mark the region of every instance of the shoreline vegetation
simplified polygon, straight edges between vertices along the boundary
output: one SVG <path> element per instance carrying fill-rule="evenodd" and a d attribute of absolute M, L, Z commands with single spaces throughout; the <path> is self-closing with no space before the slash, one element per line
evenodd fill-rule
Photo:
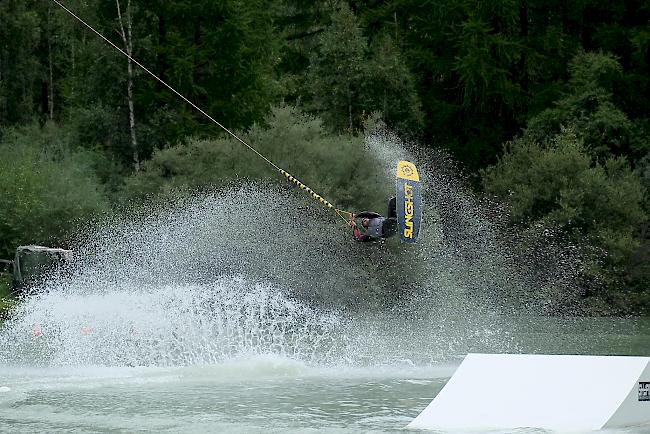
<path fill-rule="evenodd" d="M 577 281 L 591 314 L 650 315 L 650 99 L 650 55 L 649 10 L 621 0 L 605 4 L 594 0 L 559 6 L 536 0 L 517 6 L 507 2 L 441 2 L 435 5 L 409 0 L 377 2 L 337 1 L 254 0 L 249 2 L 193 0 L 174 5 L 73 1 L 66 4 L 105 35 L 115 35 L 115 28 L 130 29 L 115 41 L 200 107 L 258 148 L 261 152 L 342 207 L 382 209 L 385 195 L 381 188 L 362 186 L 361 180 L 375 175 L 377 168 L 363 156 L 364 133 L 379 120 L 426 156 L 434 149 L 453 155 L 475 196 L 499 203 L 506 212 L 508 225 L 519 233 L 553 233 L 556 239 L 578 250 L 583 261 Z M 219 130 L 49 2 L 8 2 L 0 4 L 4 25 L 0 32 L 0 172 L 0 258 L 11 258 L 17 246 L 28 244 L 66 246 L 79 225 L 147 198 L 164 197 L 172 191 L 217 187 L 237 178 L 268 180 L 276 173 Z M 0 291 L 0 310 L 15 303 Z"/>
<path fill-rule="evenodd" d="M 12 294 L 11 289 L 11 278 L 8 274 L 4 273 L 0 273 L 0 321 L 1 321 L 7 318 L 11 311 L 18 303 L 18 299 L 15 294 Z"/>

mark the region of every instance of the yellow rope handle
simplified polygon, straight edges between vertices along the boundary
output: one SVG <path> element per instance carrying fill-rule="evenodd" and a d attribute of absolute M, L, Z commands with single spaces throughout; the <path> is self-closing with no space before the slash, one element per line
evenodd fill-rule
<path fill-rule="evenodd" d="M 327 208 L 331 209 L 337 213 L 344 221 L 348 222 L 353 213 L 339 209 L 334 207 L 334 205 L 324 198 L 315 192 L 310 188 L 289 173 L 282 169 L 279 169 L 280 173 L 286 177 L 288 181 L 298 186 L 302 190 L 309 194 L 311 198 L 312 198 L 318 201 Z M 349 217 L 347 218 L 342 215 L 346 213 Z"/>
<path fill-rule="evenodd" d="M 316 193 L 310 188 L 304 184 L 287 172 L 281 169 L 280 168 L 280 172 L 291 182 L 295 184 L 302 190 L 308 193 L 313 199 L 317 200 L 326 207 L 330 209 L 334 209 L 334 206 L 328 201 L 321 196 Z"/>

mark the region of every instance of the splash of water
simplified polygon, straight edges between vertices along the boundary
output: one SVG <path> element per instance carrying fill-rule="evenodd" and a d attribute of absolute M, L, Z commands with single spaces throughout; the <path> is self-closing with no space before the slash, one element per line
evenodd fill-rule
<path fill-rule="evenodd" d="M 425 188 L 424 193 L 423 239 L 414 251 L 424 266 L 418 270 L 426 282 L 415 297 L 416 305 L 436 300 L 436 314 L 454 315 L 473 315 L 481 313 L 496 313 L 512 315 L 542 315 L 574 312 L 578 307 L 580 294 L 576 284 L 576 277 L 582 265 L 575 246 L 567 245 L 556 239 L 550 230 L 522 233 L 507 225 L 507 212 L 498 204 L 472 194 L 455 161 L 444 150 L 436 149 L 409 151 L 410 146 L 388 130 L 380 129 L 368 138 L 367 142 L 372 154 L 377 156 L 387 174 L 393 175 L 394 167 L 390 162 L 405 158 L 418 163 Z"/>
<path fill-rule="evenodd" d="M 417 159 L 395 135 L 379 132 L 367 139 L 370 154 L 384 166 L 385 183 L 393 183 L 394 160 L 405 158 L 418 162 L 425 186 L 424 230 L 416 247 L 384 242 L 372 245 L 352 242 L 347 230 L 334 225 L 324 211 L 305 202 L 304 197 L 285 187 L 254 185 L 244 181 L 211 193 L 196 193 L 179 198 L 176 204 L 138 216 L 117 218 L 83 233 L 76 244 L 74 261 L 37 286 L 0 331 L 0 364 L 43 365 L 177 366 L 221 363 L 266 354 L 318 366 L 421 364 L 453 358 L 470 351 L 518 351 L 518 344 L 507 314 L 544 311 L 544 298 L 520 296 L 535 291 L 544 294 L 550 281 L 554 289 L 570 282 L 561 266 L 554 264 L 532 274 L 530 264 L 539 264 L 538 256 L 521 263 L 521 246 L 499 224 L 503 219 L 467 192 L 442 153 Z"/>
<path fill-rule="evenodd" d="M 219 279 L 200 285 L 169 285 L 135 288 L 129 285 L 95 284 L 92 291 L 83 291 L 73 285 L 65 290 L 52 290 L 26 300 L 9 326 L 10 333 L 4 332 L 2 342 L 10 338 L 11 352 L 0 351 L 0 361 L 16 363 L 32 363 L 50 365 L 175 366 L 218 363 L 238 358 L 270 354 L 311 363 L 326 361 L 333 346 L 331 331 L 340 321 L 333 315 L 321 314 L 299 302 L 288 299 L 270 285 L 253 284 L 240 277 Z"/>
<path fill-rule="evenodd" d="M 298 200 L 261 187 L 248 186 L 205 195 L 197 194 L 170 208 L 153 213 L 140 220 L 113 220 L 99 229 L 88 230 L 75 250 L 74 261 L 42 283 L 24 300 L 0 334 L 0 362 L 60 365 L 156 365 L 161 366 L 215 363 L 249 355 L 272 354 L 309 363 L 327 363 L 335 346 L 333 330 L 341 326 L 342 318 L 299 301 L 289 289 L 292 283 L 317 274 L 323 276 L 322 291 L 332 275 L 336 257 L 335 243 L 321 250 L 315 261 L 306 249 L 306 239 L 313 230 L 306 221 L 295 221 L 286 216 L 286 208 L 299 209 Z"/>

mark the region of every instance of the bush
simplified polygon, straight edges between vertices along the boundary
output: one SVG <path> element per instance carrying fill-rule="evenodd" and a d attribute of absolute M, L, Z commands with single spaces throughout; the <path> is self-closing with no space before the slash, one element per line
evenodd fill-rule
<path fill-rule="evenodd" d="M 628 155 L 635 159 L 642 157 L 647 148 L 648 135 L 644 129 L 648 123 L 644 121 L 631 121 L 625 113 L 612 102 L 616 82 L 621 81 L 622 67 L 612 55 L 600 53 L 588 53 L 580 52 L 572 60 L 569 66 L 571 77 L 567 84 L 564 96 L 555 102 L 554 106 L 543 111 L 529 120 L 525 134 L 529 139 L 544 142 L 560 132 L 562 128 L 571 125 L 575 126 L 575 132 L 589 150 L 590 154 L 599 158 L 615 155 Z"/>
<path fill-rule="evenodd" d="M 12 257 L 16 247 L 22 244 L 50 244 L 61 243 L 74 229 L 76 225 L 109 208 L 100 183 L 93 174 L 92 165 L 95 156 L 85 151 L 74 152 L 70 149 L 65 132 L 50 123 L 43 128 L 32 126 L 15 130 L 4 130 L 0 143 L 0 236 L 0 257 Z"/>
<path fill-rule="evenodd" d="M 8 273 L 0 272 L 0 320 L 8 316 L 8 314 L 12 308 L 16 306 L 17 302 L 16 298 L 12 296 L 11 291 L 11 286 L 12 276 Z"/>
<path fill-rule="evenodd" d="M 363 138 L 346 135 L 333 135 L 327 133 L 320 120 L 304 114 L 292 107 L 275 107 L 265 121 L 266 125 L 255 124 L 247 133 L 240 135 L 263 155 L 338 206 L 359 209 L 384 209 L 386 200 L 391 193 L 379 179 L 374 160 L 365 150 Z M 173 191 L 219 185 L 237 178 L 260 179 L 269 178 L 284 181 L 284 177 L 268 163 L 231 137 L 215 139 L 190 139 L 187 143 L 156 152 L 150 160 L 144 163 L 141 171 L 129 178 L 126 184 L 127 196 L 132 199 L 148 195 L 167 194 Z"/>
<path fill-rule="evenodd" d="M 496 196 L 509 205 L 512 222 L 527 227 L 540 225 L 561 230 L 568 239 L 584 247 L 587 258 L 587 276 L 591 282 L 598 281 L 601 288 L 617 291 L 623 290 L 624 276 L 633 254 L 639 246 L 637 231 L 646 216 L 643 208 L 644 190 L 639 177 L 622 157 L 610 157 L 602 163 L 592 163 L 592 157 L 572 129 L 565 129 L 552 140 L 544 145 L 526 138 L 516 139 L 505 146 L 504 154 L 497 164 L 481 172 L 486 193 Z"/>
<path fill-rule="evenodd" d="M 11 290 L 12 274 L 4 272 L 0 272 L 0 299 L 7 298 L 11 295 Z"/>

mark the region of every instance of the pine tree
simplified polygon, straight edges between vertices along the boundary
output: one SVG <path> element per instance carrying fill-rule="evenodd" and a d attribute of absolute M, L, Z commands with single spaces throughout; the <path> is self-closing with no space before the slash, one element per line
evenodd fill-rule
<path fill-rule="evenodd" d="M 28 122 L 38 116 L 38 109 L 41 98 L 41 79 L 43 75 L 43 69 L 38 57 L 38 49 L 41 31 L 39 16 L 33 8 L 33 2 L 26 2 L 22 0 L 5 0 L 0 3 L 0 56 L 0 125 Z"/>
<path fill-rule="evenodd" d="M 424 116 L 421 110 L 421 104 L 415 88 L 415 79 L 404 61 L 401 53 L 391 37 L 386 34 L 375 40 L 372 44 L 370 52 L 371 56 L 366 66 L 363 97 L 369 110 L 381 112 L 384 121 L 390 126 L 404 133 L 416 133 L 421 130 L 424 123 Z"/>
<path fill-rule="evenodd" d="M 358 24 L 355 16 L 347 4 L 343 3 L 332 15 L 332 23 L 322 34 L 319 38 L 319 47 L 311 58 L 308 76 L 308 83 L 312 96 L 315 111 L 321 113 L 327 124 L 338 130 L 344 130 L 352 133 L 360 126 L 362 114 L 364 110 L 360 97 L 365 77 L 365 71 L 364 60 L 367 43 Z"/>

